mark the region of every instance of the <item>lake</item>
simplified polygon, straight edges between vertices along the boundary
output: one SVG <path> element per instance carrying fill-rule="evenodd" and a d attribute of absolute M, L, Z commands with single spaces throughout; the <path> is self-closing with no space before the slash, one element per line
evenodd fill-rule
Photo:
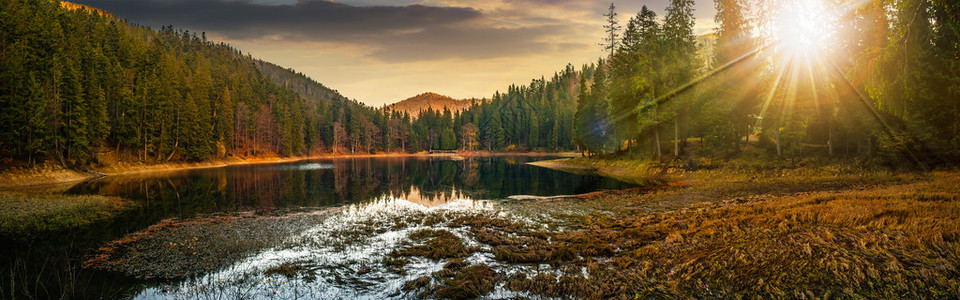
<path fill-rule="evenodd" d="M 500 273 L 549 270 L 549 266 L 505 265 L 497 263 L 489 247 L 455 224 L 466 217 L 503 218 L 535 224 L 551 218 L 548 214 L 512 212 L 504 203 L 538 200 L 509 200 L 514 195 L 550 196 L 583 194 L 600 190 L 633 188 L 631 184 L 597 176 L 571 174 L 525 164 L 551 157 L 497 156 L 456 160 L 446 157 L 390 157 L 323 159 L 273 164 L 259 164 L 105 177 L 76 185 L 65 193 L 119 196 L 132 202 L 129 208 L 112 219 L 64 233 L 51 234 L 29 241 L 13 242 L 3 250 L 3 270 L 0 297 L 27 296 L 10 294 L 11 284 L 41 298 L 72 295 L 76 298 L 188 299 L 205 298 L 410 298 L 418 295 L 402 291 L 405 283 L 443 269 L 444 259 L 397 256 L 397 249 L 411 249 L 418 245 L 410 236 L 438 228 L 455 236 L 470 252 L 463 257 L 467 263 L 492 265 Z M 499 288 L 488 297 L 511 297 L 516 295 Z"/>

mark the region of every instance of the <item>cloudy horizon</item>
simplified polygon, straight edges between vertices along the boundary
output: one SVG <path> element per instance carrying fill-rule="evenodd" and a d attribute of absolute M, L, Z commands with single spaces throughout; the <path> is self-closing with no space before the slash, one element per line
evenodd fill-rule
<path fill-rule="evenodd" d="M 512 84 L 527 84 L 532 78 L 548 77 L 569 63 L 578 66 L 596 61 L 601 55 L 602 25 L 610 1 L 541 0 L 524 1 L 514 0 L 468 1 L 442 0 L 340 0 L 84 0 L 79 3 L 106 10 L 131 22 L 154 28 L 168 25 L 198 33 L 205 32 L 208 39 L 225 42 L 256 57 L 302 73 L 350 98 L 375 107 L 393 103 L 424 92 L 434 92 L 456 98 L 486 98 Z M 616 2 L 621 25 L 637 12 L 645 4 L 662 17 L 669 0 Z M 701 1 L 696 4 L 697 34 L 713 30 L 713 1 Z"/>

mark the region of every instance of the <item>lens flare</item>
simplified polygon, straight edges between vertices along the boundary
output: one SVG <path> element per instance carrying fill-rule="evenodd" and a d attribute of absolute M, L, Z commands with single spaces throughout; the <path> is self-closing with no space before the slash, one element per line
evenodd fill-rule
<path fill-rule="evenodd" d="M 828 53 L 831 47 L 836 16 L 834 12 L 821 0 L 786 0 L 776 17 L 775 21 L 776 36 L 775 40 L 781 51 L 794 55 L 810 58 L 820 58 Z"/>

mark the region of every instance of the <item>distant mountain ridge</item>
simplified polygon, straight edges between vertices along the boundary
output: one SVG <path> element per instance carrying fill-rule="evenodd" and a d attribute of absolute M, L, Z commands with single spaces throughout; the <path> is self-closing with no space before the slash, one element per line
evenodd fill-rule
<path fill-rule="evenodd" d="M 488 101 L 488 99 L 465 99 L 459 100 L 443 95 L 431 92 L 426 92 L 390 105 L 386 106 L 386 109 L 394 111 L 405 112 L 415 118 L 423 111 L 430 109 L 437 111 L 442 111 L 447 108 L 453 113 L 465 110 L 475 104 L 479 104 Z"/>

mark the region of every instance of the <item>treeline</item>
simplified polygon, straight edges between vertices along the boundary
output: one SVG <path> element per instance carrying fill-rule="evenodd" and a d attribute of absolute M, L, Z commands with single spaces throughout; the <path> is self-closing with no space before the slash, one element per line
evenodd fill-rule
<path fill-rule="evenodd" d="M 147 162 L 196 161 L 230 156 L 297 155 L 328 153 L 412 152 L 432 150 L 547 151 L 576 150 L 591 154 L 625 152 L 656 158 L 683 156 L 694 139 L 705 153 L 731 154 L 756 146 L 780 157 L 798 157 L 810 154 L 887 157 L 892 160 L 936 163 L 960 160 L 960 88 L 959 3 L 940 0 L 880 0 L 837 9 L 836 39 L 822 51 L 800 60 L 777 41 L 774 9 L 794 0 L 765 0 L 749 6 L 745 0 L 717 0 L 715 43 L 694 34 L 693 0 L 672 0 L 663 19 L 645 7 L 621 27 L 614 5 L 607 15 L 606 57 L 577 70 L 570 65 L 550 78 L 533 79 L 528 85 L 514 85 L 461 112 L 428 110 L 415 118 L 406 113 L 361 105 L 295 71 L 257 60 L 225 44 L 208 41 L 204 35 L 165 27 L 157 31 L 129 24 L 97 9 L 46 0 L 0 0 L 0 132 L 0 162 L 28 164 L 50 160 L 75 168 L 114 160 Z"/>
<path fill-rule="evenodd" d="M 46 0 L 2 0 L 0 4 L 4 18 L 0 18 L 0 77 L 3 83 L 0 87 L 0 139 L 2 154 L 29 163 L 51 158 L 67 166 L 83 166 L 113 152 L 120 159 L 152 162 L 175 160 L 204 160 L 216 156 L 257 154 L 268 152 L 290 155 L 307 153 L 318 141 L 307 112 L 317 109 L 317 101 L 306 101 L 289 88 L 275 84 L 261 73 L 251 58 L 224 44 L 213 43 L 186 31 L 175 31 L 169 26 L 156 31 L 131 25 L 91 8 Z"/>
<path fill-rule="evenodd" d="M 114 161 L 164 162 L 169 161 L 198 161 L 230 156 L 283 155 L 288 156 L 320 153 L 407 152 L 442 149 L 485 149 L 489 150 L 570 149 L 575 85 L 579 74 L 568 68 L 550 80 L 534 80 L 530 86 L 512 87 L 494 100 L 461 112 L 429 111 L 416 119 L 405 113 L 369 107 L 346 98 L 300 73 L 252 58 L 225 44 L 208 41 L 205 36 L 167 26 L 156 31 L 134 25 L 94 8 L 50 0 L 0 0 L 0 81 L 0 161 L 31 165 L 51 159 L 70 168 Z"/>
<path fill-rule="evenodd" d="M 853 7 L 836 5 L 833 1 L 822 2 L 835 19 L 832 29 L 835 37 L 817 50 L 791 48 L 788 40 L 804 38 L 796 36 L 778 36 L 776 23 L 783 7 L 791 7 L 791 0 L 766 0 L 755 3 L 742 0 L 715 0 L 718 27 L 714 43 L 704 43 L 694 35 L 693 0 L 672 0 L 663 19 L 645 7 L 628 21 L 622 32 L 614 5 L 607 15 L 607 35 L 604 39 L 609 55 L 599 61 L 595 76 L 581 85 L 577 105 L 575 139 L 580 148 L 590 153 L 628 152 L 656 159 L 682 158 L 690 141 L 700 140 L 699 146 L 705 153 L 732 154 L 756 146 L 778 157 L 825 156 L 881 156 L 893 161 L 935 164 L 960 161 L 960 13 L 960 4 L 954 1 L 928 0 L 883 0 L 858 3 Z"/>
<path fill-rule="evenodd" d="M 416 140 L 432 141 L 435 149 L 450 149 L 500 151 L 554 151 L 575 149 L 572 137 L 576 95 L 583 74 L 592 72 L 593 66 L 584 66 L 581 71 L 576 71 L 572 65 L 568 65 L 563 71 L 556 73 L 548 80 L 544 78 L 532 80 L 530 84 L 525 86 L 510 85 L 505 93 L 496 92 L 490 101 L 476 104 L 461 113 L 451 114 L 447 111 L 441 112 L 429 111 L 421 115 L 413 124 L 417 135 Z M 431 144 L 420 144 L 419 149 Z M 435 137 L 439 137 L 439 145 Z"/>

